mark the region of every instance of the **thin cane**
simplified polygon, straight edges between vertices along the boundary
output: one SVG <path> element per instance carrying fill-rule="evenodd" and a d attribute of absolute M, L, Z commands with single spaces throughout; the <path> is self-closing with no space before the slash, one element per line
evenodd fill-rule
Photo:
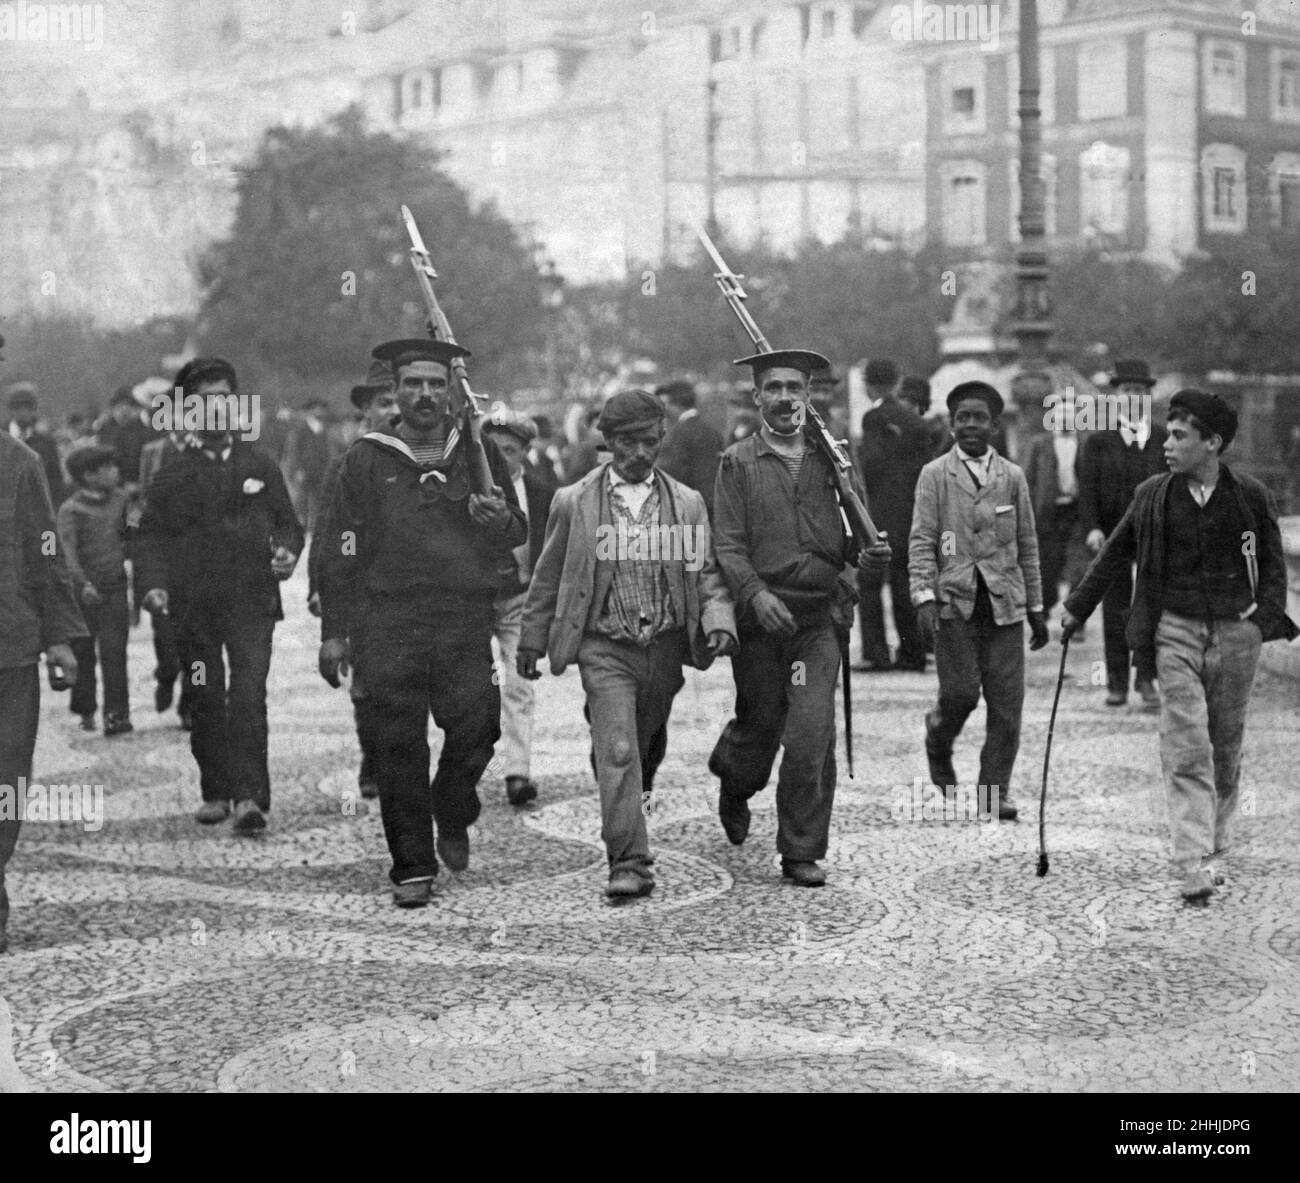
<path fill-rule="evenodd" d="M 1040 851 L 1037 868 L 1037 877 L 1044 877 L 1049 871 L 1049 862 L 1045 840 L 1045 808 L 1050 755 L 1056 715 L 1064 679 L 1069 641 L 1068 636 L 1063 639 L 1060 666 L 1050 718 L 1044 758 L 1042 786 L 1040 796 L 1039 837 Z"/>

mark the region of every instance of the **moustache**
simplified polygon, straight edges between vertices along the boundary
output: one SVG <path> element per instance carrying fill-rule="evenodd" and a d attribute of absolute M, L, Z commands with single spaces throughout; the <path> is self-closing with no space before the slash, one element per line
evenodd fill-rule
<path fill-rule="evenodd" d="M 774 414 L 787 415 L 793 415 L 800 404 L 791 400 L 781 400 L 774 404 L 772 409 Z"/>

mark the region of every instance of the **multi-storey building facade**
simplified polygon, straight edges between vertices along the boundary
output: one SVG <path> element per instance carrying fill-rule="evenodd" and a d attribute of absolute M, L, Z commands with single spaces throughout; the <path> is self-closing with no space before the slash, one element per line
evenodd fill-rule
<path fill-rule="evenodd" d="M 1040 3 L 1044 177 L 1049 241 L 1140 253 L 1154 260 L 1173 262 L 1195 250 L 1214 250 L 1217 239 L 1282 228 L 1300 229 L 1300 12 L 1294 4 L 1261 0 L 1248 11 L 1231 0 L 1048 0 Z M 1014 5 L 1005 5 L 1000 44 L 995 50 L 967 41 L 929 42 L 916 47 L 925 64 L 927 119 L 927 226 L 931 241 L 997 253 L 1018 236 L 1018 67 Z"/>

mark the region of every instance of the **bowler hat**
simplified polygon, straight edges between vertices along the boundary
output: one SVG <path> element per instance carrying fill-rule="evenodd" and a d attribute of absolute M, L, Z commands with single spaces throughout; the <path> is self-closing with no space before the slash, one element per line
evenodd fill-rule
<path fill-rule="evenodd" d="M 1151 376 L 1149 368 L 1146 362 L 1138 359 L 1126 359 L 1116 361 L 1114 371 L 1109 383 L 1111 387 L 1118 387 L 1126 383 L 1142 384 L 1152 388 L 1156 383 L 1156 379 Z"/>

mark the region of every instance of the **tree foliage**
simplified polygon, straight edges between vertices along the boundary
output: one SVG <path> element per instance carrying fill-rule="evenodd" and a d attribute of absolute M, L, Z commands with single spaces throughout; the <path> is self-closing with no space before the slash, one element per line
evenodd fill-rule
<path fill-rule="evenodd" d="M 437 166 L 436 153 L 413 142 L 366 130 L 360 111 L 354 107 L 315 129 L 271 128 L 239 180 L 237 210 L 230 238 L 213 246 L 202 260 L 201 348 L 253 363 L 254 369 L 284 372 L 301 380 L 362 376 L 375 343 L 396 336 L 425 336 L 425 315 L 407 253 L 409 244 L 398 207 L 411 207 L 440 276 L 435 290 L 459 341 L 475 352 L 471 374 L 487 388 L 515 380 L 539 339 L 542 316 L 536 268 L 512 226 L 490 207 L 474 208 L 463 190 Z"/>

